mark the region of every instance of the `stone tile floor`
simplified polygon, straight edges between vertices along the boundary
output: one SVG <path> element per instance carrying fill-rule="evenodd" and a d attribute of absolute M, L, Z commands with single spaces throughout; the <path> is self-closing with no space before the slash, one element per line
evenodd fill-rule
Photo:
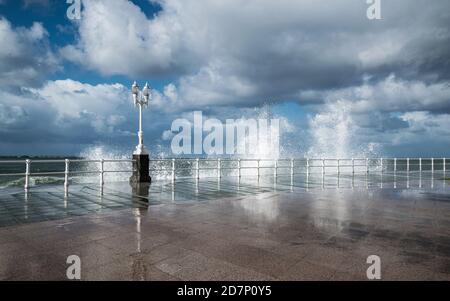
<path fill-rule="evenodd" d="M 124 184 L 106 187 L 102 197 L 95 186 L 73 187 L 68 198 L 64 198 L 60 187 L 46 187 L 33 191 L 26 197 L 21 193 L 2 195 L 2 204 L 13 217 L 13 221 L 0 227 L 0 280 L 66 280 L 67 256 L 78 255 L 81 259 L 81 280 L 366 280 L 367 256 L 376 255 L 381 257 L 382 280 L 450 280 L 450 196 L 447 184 L 438 181 L 433 189 L 429 186 L 418 188 L 414 181 L 407 186 L 402 181 L 395 190 L 388 182 L 382 190 L 373 182 L 351 189 L 317 185 L 307 190 L 304 183 L 294 185 L 281 179 L 275 184 L 270 181 L 259 183 L 207 180 L 181 180 L 174 184 L 152 184 L 149 191 L 133 190 Z M 27 214 L 34 217 L 27 221 Z"/>

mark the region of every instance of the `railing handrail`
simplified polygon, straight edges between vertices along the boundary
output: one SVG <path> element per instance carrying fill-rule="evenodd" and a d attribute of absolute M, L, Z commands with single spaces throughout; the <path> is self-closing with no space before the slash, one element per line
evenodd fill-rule
<path fill-rule="evenodd" d="M 70 175 L 93 174 L 99 174 L 100 176 L 102 188 L 101 189 L 103 194 L 104 174 L 107 173 L 118 173 L 133 172 L 133 170 L 125 170 L 121 169 L 117 170 L 104 170 L 104 163 L 120 163 L 124 162 L 129 163 L 136 162 L 132 159 L 25 159 L 21 160 L 0 160 L 0 164 L 25 164 L 25 173 L 12 173 L 0 174 L 0 176 L 25 176 L 25 190 L 27 191 L 29 187 L 29 178 L 35 176 L 64 175 L 64 183 L 65 193 L 68 194 L 69 178 Z M 46 163 L 60 163 L 65 165 L 64 171 L 41 171 L 31 172 L 31 164 L 43 164 Z M 70 163 L 99 163 L 100 167 L 99 170 L 84 170 L 70 171 Z"/>
<path fill-rule="evenodd" d="M 330 168 L 337 169 L 337 175 L 341 173 L 343 168 L 351 168 L 352 175 L 356 173 L 355 168 L 364 167 L 363 172 L 370 174 L 374 161 L 379 173 L 386 172 L 388 166 L 392 168 L 394 173 L 404 171 L 409 173 L 416 171 L 425 172 L 429 171 L 433 172 L 437 171 L 436 166 L 440 166 L 445 175 L 448 157 L 434 158 L 415 158 L 405 157 L 399 158 L 387 157 L 371 158 L 281 158 L 277 159 L 265 158 L 159 158 L 151 158 L 149 162 L 171 162 L 171 166 L 167 166 L 167 168 L 149 168 L 150 171 L 157 172 L 167 172 L 172 174 L 172 180 L 175 180 L 176 172 L 180 170 L 192 170 L 195 174 L 196 178 L 199 179 L 201 170 L 216 170 L 218 178 L 222 177 L 222 170 L 238 170 L 238 177 L 242 176 L 241 170 L 257 170 L 257 175 L 259 179 L 261 169 L 274 169 L 274 177 L 281 175 L 278 170 L 290 169 L 290 174 L 292 178 L 295 174 L 295 168 L 302 167 L 306 169 L 306 173 L 313 173 L 312 170 L 321 169 L 323 177 Z M 99 174 L 102 187 L 104 183 L 104 173 L 118 173 L 133 172 L 133 170 L 106 170 L 104 164 L 107 163 L 131 163 L 136 161 L 132 159 L 24 159 L 22 160 L 0 160 L 0 164 L 25 164 L 25 173 L 20 173 L 0 174 L 0 176 L 25 176 L 25 189 L 29 189 L 29 178 L 33 176 L 50 175 L 64 175 L 64 185 L 66 193 L 68 189 L 70 175 L 89 174 Z M 41 164 L 44 163 L 64 163 L 65 167 L 64 171 L 31 171 L 31 164 Z M 70 170 L 70 163 L 99 163 L 99 170 Z M 176 163 L 181 161 L 187 161 L 191 163 L 190 167 L 177 167 Z M 256 166 L 241 165 L 242 162 L 257 162 Z M 204 162 L 216 162 L 217 166 L 201 165 Z M 236 162 L 237 166 L 223 165 L 224 162 Z M 273 162 L 273 165 L 260 165 L 260 162 Z M 305 162 L 302 166 L 295 166 L 295 162 Z M 280 162 L 290 162 L 290 164 L 277 164 Z M 407 167 L 401 171 L 398 166 Z M 432 168 L 424 170 L 423 166 Z M 413 170 L 418 167 L 420 170 Z M 387 162 L 394 163 L 389 165 Z"/>
<path fill-rule="evenodd" d="M 22 160 L 0 160 L 0 163 L 26 163 L 27 160 L 32 162 L 35 163 L 64 163 L 68 160 L 71 162 L 83 162 L 90 163 L 95 162 L 100 163 L 101 161 L 106 162 L 132 162 L 136 160 L 131 159 L 54 159 L 50 160 L 46 159 L 24 159 Z"/>
<path fill-rule="evenodd" d="M 351 158 L 321 158 L 315 157 L 307 158 L 309 157 L 298 158 L 294 157 L 290 158 L 219 158 L 221 157 L 213 158 L 188 158 L 184 157 L 168 158 L 150 158 L 149 161 L 164 161 L 181 160 L 194 161 L 198 160 L 203 161 L 216 161 L 219 159 L 222 161 L 238 161 L 236 160 L 245 161 L 288 161 L 293 160 L 297 161 L 301 160 L 318 161 L 324 160 L 328 161 L 333 160 L 333 161 L 342 160 L 340 161 L 347 160 L 349 161 L 354 160 L 396 160 L 408 160 L 406 159 L 415 160 L 435 160 L 450 159 L 450 155 L 449 157 L 375 157 L 357 158 L 359 157 Z M 63 163 L 67 160 L 71 162 L 132 162 L 136 160 L 131 159 L 36 159 L 30 158 L 28 159 L 0 160 L 0 163 L 24 163 L 28 160 L 37 163 Z"/>

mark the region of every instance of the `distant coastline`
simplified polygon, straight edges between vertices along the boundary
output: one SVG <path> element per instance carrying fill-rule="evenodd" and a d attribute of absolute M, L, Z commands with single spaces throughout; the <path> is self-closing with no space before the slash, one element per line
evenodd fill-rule
<path fill-rule="evenodd" d="M 83 159 L 83 157 L 77 156 L 60 156 L 40 155 L 32 156 L 26 155 L 23 155 L 19 156 L 0 156 L 0 160 L 19 159 L 56 159 L 54 160 L 61 159 Z"/>

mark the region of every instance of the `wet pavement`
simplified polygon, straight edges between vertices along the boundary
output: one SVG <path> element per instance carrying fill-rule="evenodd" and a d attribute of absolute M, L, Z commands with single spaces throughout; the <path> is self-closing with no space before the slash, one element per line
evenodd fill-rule
<path fill-rule="evenodd" d="M 102 196 L 98 185 L 73 185 L 66 197 L 61 186 L 36 187 L 26 194 L 20 190 L 0 194 L 0 280 L 66 280 L 66 259 L 70 254 L 81 257 L 81 280 L 366 280 L 367 260 L 368 255 L 378 255 L 381 260 L 381 275 L 383 280 L 450 280 L 450 200 L 449 185 L 433 175 L 384 175 L 383 179 L 377 176 L 311 178 L 289 177 L 254 179 L 200 179 L 180 179 L 174 183 L 158 181 L 148 187 L 132 188 L 126 183 L 109 184 L 104 187 Z"/>

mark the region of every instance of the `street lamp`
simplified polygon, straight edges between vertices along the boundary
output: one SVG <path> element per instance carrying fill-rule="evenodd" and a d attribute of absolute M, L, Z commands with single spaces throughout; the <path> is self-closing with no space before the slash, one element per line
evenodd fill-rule
<path fill-rule="evenodd" d="M 150 96 L 150 89 L 147 82 L 141 92 L 138 85 L 135 81 L 132 86 L 132 93 L 134 104 L 135 106 L 139 106 L 139 119 L 138 144 L 133 154 L 138 155 L 144 155 L 148 154 L 143 143 L 142 119 L 142 111 L 143 107 L 147 107 L 149 102 Z"/>

